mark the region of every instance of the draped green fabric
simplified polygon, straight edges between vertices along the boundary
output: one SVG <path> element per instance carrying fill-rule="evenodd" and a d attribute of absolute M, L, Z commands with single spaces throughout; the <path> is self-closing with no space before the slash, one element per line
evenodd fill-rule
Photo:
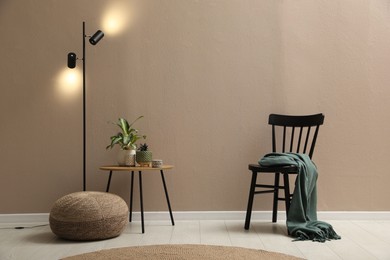
<path fill-rule="evenodd" d="M 264 167 L 281 166 L 288 166 L 293 165 L 298 168 L 298 175 L 296 179 L 294 192 L 287 217 L 287 227 L 291 235 L 297 240 L 309 240 L 321 242 L 333 239 L 340 239 L 341 237 L 335 232 L 330 224 L 317 220 L 317 186 L 316 184 L 318 175 L 316 166 L 306 154 L 290 153 L 269 153 L 259 160 L 259 164 Z"/>

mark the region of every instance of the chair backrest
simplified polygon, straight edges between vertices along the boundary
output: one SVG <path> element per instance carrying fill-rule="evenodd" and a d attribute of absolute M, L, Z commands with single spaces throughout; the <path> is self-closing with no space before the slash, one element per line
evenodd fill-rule
<path fill-rule="evenodd" d="M 286 115 L 270 114 L 268 123 L 272 126 L 272 152 L 286 152 L 303 153 L 308 154 L 309 157 L 312 158 L 319 130 L 320 125 L 322 125 L 324 121 L 324 115 L 320 113 L 321 114 L 298 116 Z M 279 143 L 277 143 L 277 139 L 282 141 Z M 280 149 L 276 149 L 279 145 Z"/>

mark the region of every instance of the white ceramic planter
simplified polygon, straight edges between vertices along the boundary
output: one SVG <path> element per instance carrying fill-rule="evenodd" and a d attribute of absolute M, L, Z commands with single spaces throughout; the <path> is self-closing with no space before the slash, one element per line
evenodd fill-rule
<path fill-rule="evenodd" d="M 117 161 L 120 166 L 135 166 L 135 160 L 136 150 L 121 150 L 118 152 Z"/>

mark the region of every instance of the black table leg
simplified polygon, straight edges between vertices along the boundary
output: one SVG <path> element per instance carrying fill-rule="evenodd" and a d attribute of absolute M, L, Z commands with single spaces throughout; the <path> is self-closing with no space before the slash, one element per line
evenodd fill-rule
<path fill-rule="evenodd" d="M 107 185 L 106 192 L 109 192 L 109 189 L 112 175 L 112 171 L 110 171 L 109 176 L 108 182 Z"/>
<path fill-rule="evenodd" d="M 130 195 L 129 212 L 129 222 L 132 222 L 132 214 L 133 198 L 133 191 L 134 175 L 134 171 L 132 171 L 131 174 L 131 178 Z"/>
<path fill-rule="evenodd" d="M 162 180 L 164 188 L 165 193 L 168 206 L 171 220 L 172 225 L 175 225 L 173 216 L 172 212 L 169 198 L 167 189 L 165 180 L 163 172 L 163 170 L 160 170 Z"/>
<path fill-rule="evenodd" d="M 144 233 L 145 232 L 144 227 L 144 216 L 143 203 L 142 186 L 142 173 L 143 172 L 139 171 L 139 181 L 140 197 L 140 201 L 141 213 L 141 217 L 142 233 Z"/>

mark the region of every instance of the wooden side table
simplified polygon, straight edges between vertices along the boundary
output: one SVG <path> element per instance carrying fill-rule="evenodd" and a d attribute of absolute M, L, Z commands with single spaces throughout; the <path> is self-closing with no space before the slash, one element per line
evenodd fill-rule
<path fill-rule="evenodd" d="M 139 176 L 139 183 L 140 199 L 141 215 L 142 233 L 145 233 L 144 222 L 143 197 L 142 192 L 142 171 L 160 171 L 161 176 L 164 189 L 167 202 L 171 220 L 172 225 L 175 225 L 173 216 L 169 199 L 168 193 L 164 176 L 164 170 L 169 170 L 174 167 L 171 165 L 164 165 L 158 168 L 146 167 L 138 167 L 116 166 L 104 166 L 100 167 L 101 170 L 110 171 L 107 185 L 106 192 L 109 192 L 110 184 L 113 171 L 126 171 L 131 172 L 130 200 L 129 211 L 129 220 L 131 223 L 132 219 L 133 195 L 134 172 L 138 170 Z"/>

